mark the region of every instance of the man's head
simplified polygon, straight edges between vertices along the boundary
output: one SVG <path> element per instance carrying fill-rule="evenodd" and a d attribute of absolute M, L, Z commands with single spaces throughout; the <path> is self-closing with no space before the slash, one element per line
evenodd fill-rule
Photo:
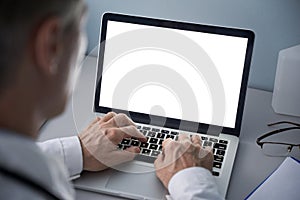
<path fill-rule="evenodd" d="M 65 106 L 66 101 L 70 91 L 70 82 L 79 54 L 79 50 L 83 40 L 82 22 L 84 17 L 85 7 L 84 0 L 0 0 L 0 47 L 1 51 L 0 58 L 0 103 L 4 102 L 9 104 L 8 99 L 18 95 L 20 102 L 29 104 L 33 102 L 35 106 L 35 117 L 50 118 L 62 112 Z"/>

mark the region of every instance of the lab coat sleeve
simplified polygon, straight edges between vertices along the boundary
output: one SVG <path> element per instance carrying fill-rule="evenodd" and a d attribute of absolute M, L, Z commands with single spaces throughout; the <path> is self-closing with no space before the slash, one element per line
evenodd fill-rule
<path fill-rule="evenodd" d="M 168 186 L 170 196 L 167 196 L 168 199 L 177 200 L 183 200 L 181 199 L 189 200 L 193 199 L 194 200 L 219 200 L 224 199 L 220 195 L 216 184 L 214 178 L 211 173 L 207 169 L 200 167 L 191 167 L 178 172 L 171 179 Z"/>
<path fill-rule="evenodd" d="M 59 138 L 37 143 L 40 148 L 46 153 L 54 156 L 61 160 L 65 165 L 69 173 L 71 179 L 72 179 L 79 176 L 78 175 L 82 172 L 83 168 L 83 164 L 82 151 L 79 139 L 76 135 L 71 137 Z"/>

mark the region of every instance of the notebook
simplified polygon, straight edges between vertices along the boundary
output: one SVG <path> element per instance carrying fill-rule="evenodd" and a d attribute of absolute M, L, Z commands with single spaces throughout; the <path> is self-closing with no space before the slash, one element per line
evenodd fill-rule
<path fill-rule="evenodd" d="M 249 195 L 246 199 L 251 200 L 258 200 L 262 199 L 269 200 L 267 199 L 274 200 L 288 199 L 291 200 L 298 200 L 300 196 L 299 186 L 300 184 L 300 161 L 296 159 L 291 157 L 287 157 L 277 169 L 269 176 L 256 188 Z"/>
<path fill-rule="evenodd" d="M 147 142 L 141 143 L 136 140 L 123 140 L 118 146 L 121 150 L 133 146 L 140 146 L 141 152 L 134 161 L 113 168 L 99 173 L 85 173 L 74 183 L 77 188 L 120 196 L 132 199 L 164 199 L 167 191 L 156 177 L 153 162 L 161 152 L 162 141 L 167 138 L 177 139 L 179 134 L 186 133 L 191 135 L 198 134 L 202 139 L 202 145 L 214 147 L 214 163 L 213 172 L 221 194 L 225 198 L 238 145 L 251 59 L 254 39 L 254 32 L 247 30 L 160 19 L 112 13 L 106 13 L 102 17 L 98 63 L 94 103 L 94 112 L 101 116 L 111 111 L 127 114 L 136 124 L 138 129 L 148 138 Z"/>

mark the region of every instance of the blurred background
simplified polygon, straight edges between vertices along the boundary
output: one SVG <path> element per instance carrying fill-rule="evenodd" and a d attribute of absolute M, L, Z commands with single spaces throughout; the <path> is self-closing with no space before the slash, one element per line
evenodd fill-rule
<path fill-rule="evenodd" d="M 205 0 L 87 0 L 89 8 L 87 31 L 89 43 L 87 53 L 88 55 L 98 44 L 102 13 L 108 12 L 115 12 L 133 15 L 138 15 L 156 18 L 162 18 L 174 20 L 216 25 L 230 27 L 234 27 L 254 30 L 256 35 L 250 73 L 249 86 L 253 88 L 261 89 L 269 91 L 273 91 L 274 82 L 276 71 L 278 52 L 283 49 L 300 44 L 300 0 Z"/>

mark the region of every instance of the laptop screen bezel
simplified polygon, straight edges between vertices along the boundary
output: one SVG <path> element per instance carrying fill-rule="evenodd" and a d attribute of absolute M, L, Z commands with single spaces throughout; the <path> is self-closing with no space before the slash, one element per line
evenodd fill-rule
<path fill-rule="evenodd" d="M 163 127 L 178 129 L 181 122 L 184 122 L 185 126 L 183 130 L 189 131 L 189 123 L 193 127 L 198 127 L 197 133 L 207 133 L 208 127 L 213 125 L 196 122 L 187 121 L 178 119 L 161 117 L 147 114 L 123 110 L 100 106 L 99 103 L 100 97 L 104 55 L 107 26 L 108 21 L 112 21 L 129 23 L 159 27 L 184 30 L 197 31 L 207 33 L 220 34 L 222 35 L 240 37 L 248 39 L 241 85 L 235 124 L 235 128 L 227 127 L 222 127 L 214 126 L 222 129 L 222 133 L 233 135 L 239 137 L 240 133 L 246 95 L 249 73 L 254 42 L 254 33 L 250 30 L 223 27 L 190 23 L 186 22 L 180 22 L 162 19 L 157 19 L 139 16 L 135 16 L 113 13 L 105 13 L 102 17 L 101 31 L 100 36 L 100 44 L 98 55 L 98 63 L 96 85 L 94 101 L 94 112 L 103 113 L 107 113 L 113 111 L 119 113 L 129 113 L 130 117 L 134 122 L 139 123 L 155 125 L 162 125 L 154 122 L 164 121 Z"/>

